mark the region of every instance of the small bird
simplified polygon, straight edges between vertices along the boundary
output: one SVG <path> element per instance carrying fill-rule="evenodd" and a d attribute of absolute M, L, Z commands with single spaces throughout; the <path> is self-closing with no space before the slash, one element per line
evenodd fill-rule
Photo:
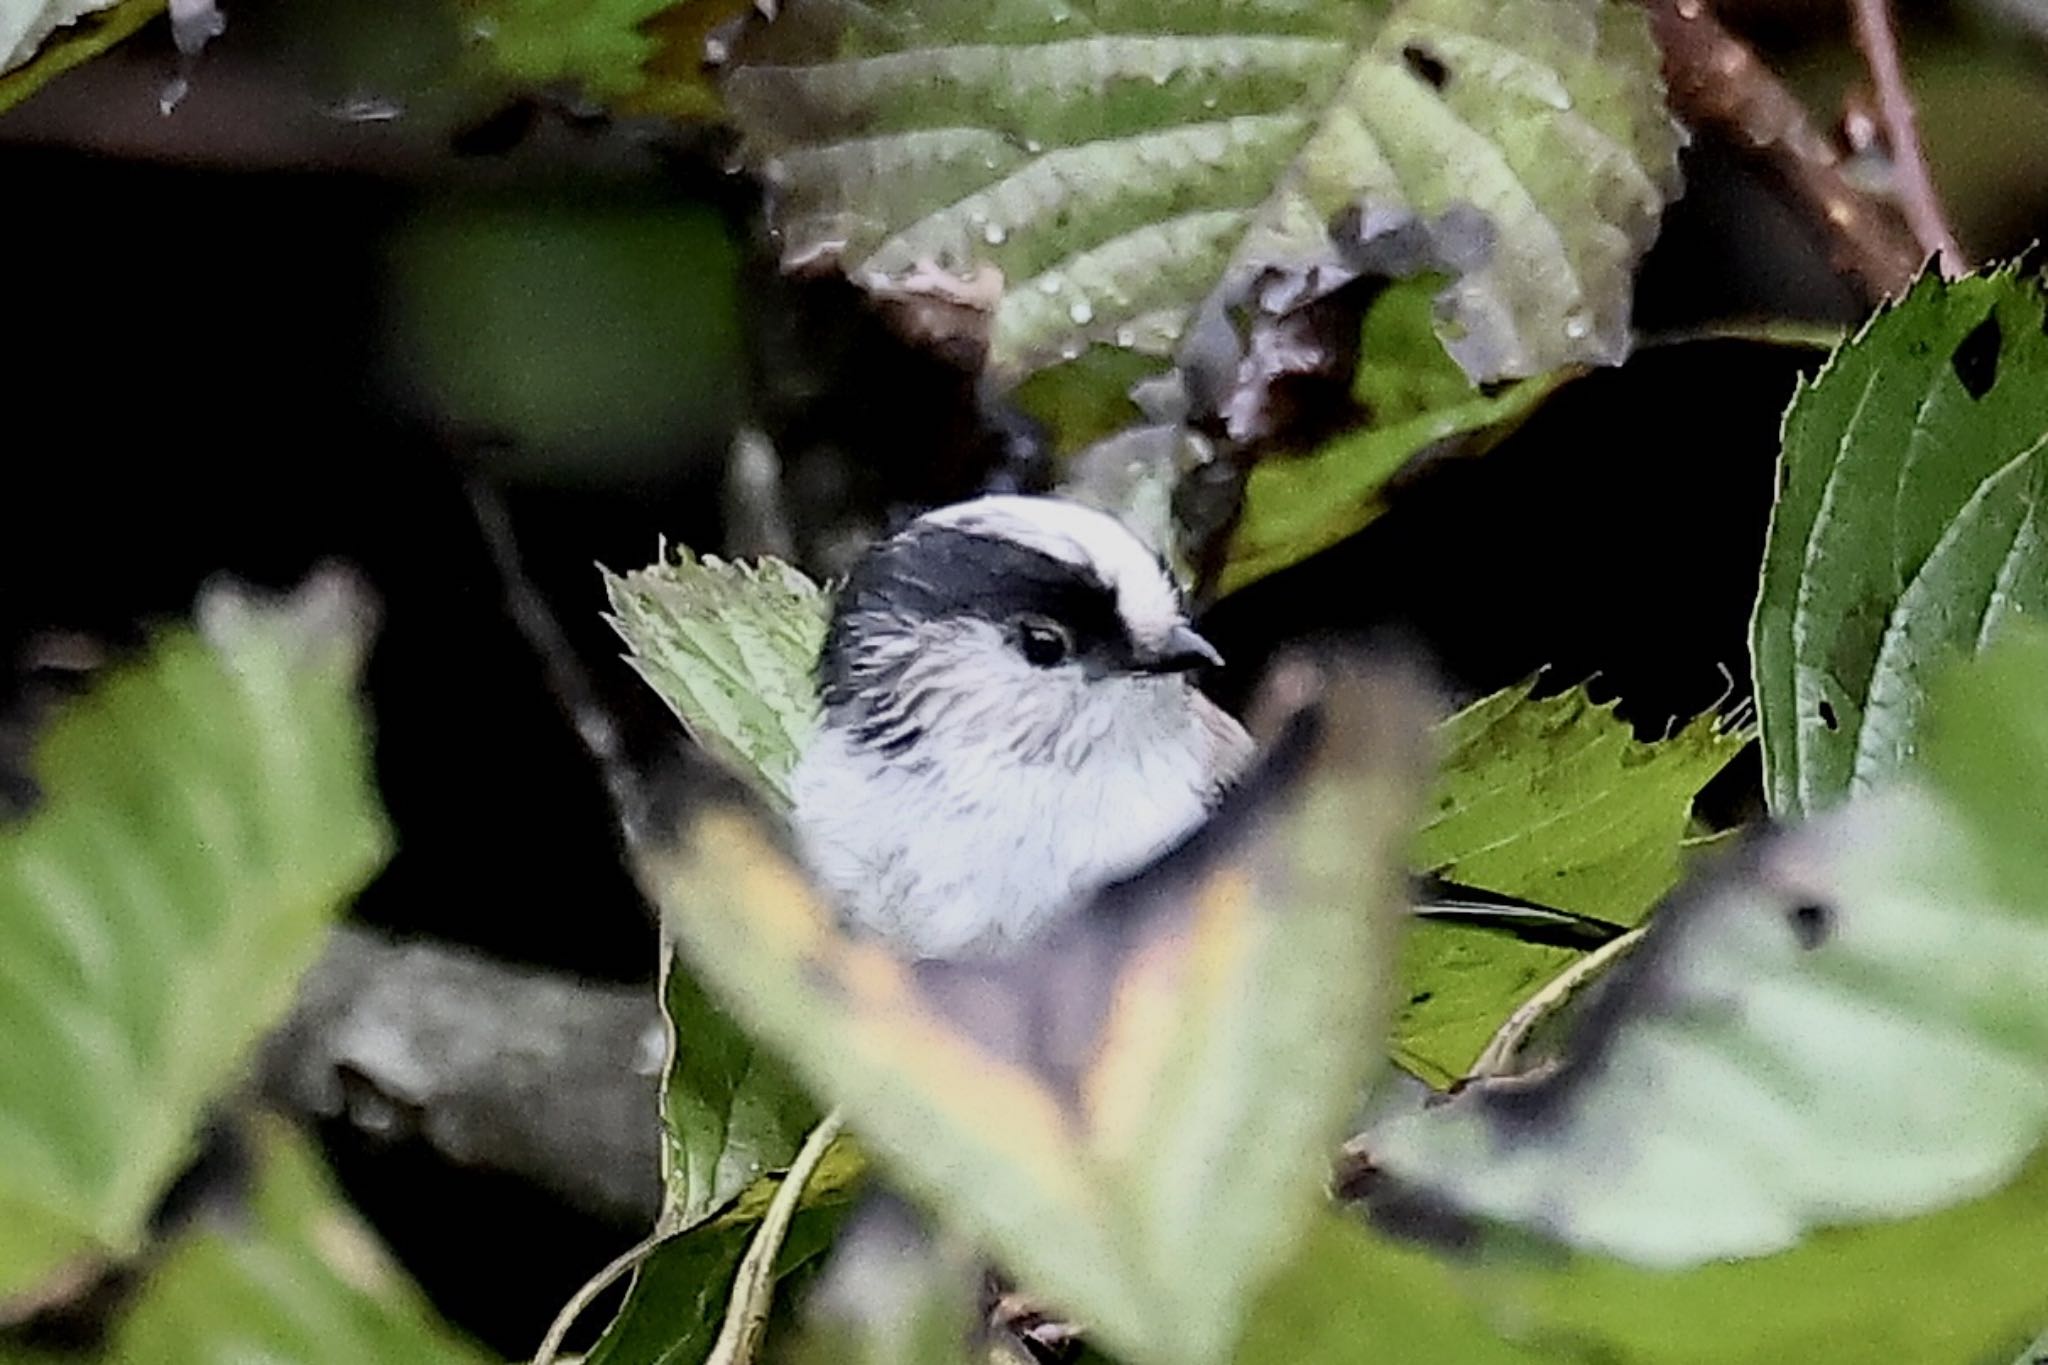
<path fill-rule="evenodd" d="M 1107 884 L 1138 870 L 1192 832 L 1246 767 L 1256 747 L 1242 725 L 1198 690 L 1192 673 L 1223 659 L 1193 627 L 1183 595 L 1162 559 L 1112 515 L 1049 496 L 992 495 L 934 510 L 869 549 L 853 568 L 836 601 L 818 664 L 824 717 L 792 774 L 793 824 L 804 865 L 851 925 L 912 958 L 987 958 L 1035 938 Z M 1426 913 L 1509 929 L 1540 941 L 1598 943 L 1620 928 L 1501 897 L 1438 885 Z"/>

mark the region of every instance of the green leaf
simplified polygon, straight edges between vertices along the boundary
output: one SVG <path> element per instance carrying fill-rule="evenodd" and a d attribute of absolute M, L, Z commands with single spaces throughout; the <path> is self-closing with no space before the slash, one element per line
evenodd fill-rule
<path fill-rule="evenodd" d="M 369 781 L 368 741 L 355 693 L 363 638 L 361 602 L 345 581 L 317 578 L 284 607 L 258 607 L 222 588 L 200 601 L 201 633 L 179 630 L 161 637 L 146 660 L 116 672 L 53 718 L 30 763 L 42 800 L 29 818 L 0 830 L 0 1105 L 0 1300 L 29 1288 L 70 1261 L 127 1256 L 139 1248 L 149 1210 L 191 1151 L 205 1107 L 233 1083 L 249 1049 L 287 1007 L 334 914 L 384 861 L 388 836 Z"/>
<path fill-rule="evenodd" d="M 1216 590 L 1225 595 L 1335 544 L 1369 524 L 1382 510 L 1379 492 L 1396 473 L 1422 454 L 1469 443 L 1477 433 L 1515 424 L 1578 372 L 1566 367 L 1490 392 L 1475 386 L 1444 349 L 1436 334 L 1429 288 L 1411 280 L 1387 289 L 1365 314 L 1354 394 L 1369 415 L 1365 424 L 1303 454 L 1271 453 L 1255 465 L 1245 487 L 1243 512 L 1229 545 Z"/>
<path fill-rule="evenodd" d="M 2010 268 L 1948 284 L 1929 274 L 1838 352 L 1813 382 L 1801 387 L 1786 417 L 1779 485 L 1752 634 L 1755 686 L 1763 732 L 1767 796 L 1774 814 L 1796 816 L 1827 807 L 1896 773 L 1914 752 L 1928 670 L 1953 657 L 1979 651 L 2017 615 L 2048 610 L 2048 518 L 2041 493 L 2048 474 L 2048 348 L 2042 289 Z"/>
<path fill-rule="evenodd" d="M 816 718 L 815 666 L 830 601 L 796 569 L 772 559 L 753 566 L 697 557 L 684 548 L 669 562 L 606 580 L 615 627 L 631 648 L 631 663 L 680 716 L 694 739 L 782 809 L 787 805 L 787 777 Z M 787 1162 L 817 1117 L 817 1109 L 779 1060 L 761 1051 L 700 988 L 690 973 L 664 955 L 664 1006 L 672 1041 L 664 1088 L 664 1224 L 684 1228 L 713 1213 L 763 1173 Z"/>
<path fill-rule="evenodd" d="M 2048 896 L 2038 875 L 2048 823 L 2041 778 L 2048 769 L 2048 645 L 2030 640 L 2019 662 L 1957 679 L 1931 735 L 1938 787 L 1896 786 L 1760 844 L 1723 874 L 1661 914 L 1642 944 L 1614 973 L 1552 1080 L 1473 1085 L 1445 1103 L 1383 1124 L 1367 1144 L 1378 1167 L 1469 1213 L 1525 1225 L 1559 1241 L 1659 1268 L 1762 1255 L 1795 1246 L 1813 1229 L 1926 1214 L 2000 1190 L 2048 1135 Z M 1998 765 L 1973 764 L 1975 754 L 2006 752 Z"/>
<path fill-rule="evenodd" d="M 1447 720 L 1437 730 L 1442 759 L 1434 797 L 1410 855 L 1419 871 L 1633 927 L 1679 879 L 1694 797 L 1751 739 L 1748 725 L 1712 715 L 1700 716 L 1661 741 L 1643 742 L 1609 704 L 1595 704 L 1582 687 L 1539 700 L 1532 681 L 1486 697 Z M 1579 953 L 1451 924 L 1423 921 L 1412 926 L 1404 943 L 1402 982 L 1408 996 L 1395 1027 L 1396 1058 L 1415 1074 L 1441 1087 L 1461 1077 L 1511 1011 L 1572 962 Z"/>
<path fill-rule="evenodd" d="M 1024 0 L 995 7 L 963 0 L 891 0 L 873 5 L 795 4 L 744 43 L 723 89 L 752 163 L 768 181 L 787 265 L 834 261 L 858 284 L 890 299 L 971 296 L 998 272 L 1003 289 L 987 325 L 989 371 L 1009 383 L 1097 345 L 1169 357 L 1204 299 L 1237 297 L 1262 273 L 1342 275 L 1358 215 L 1464 216 L 1465 273 L 1440 295 L 1439 337 L 1466 372 L 1481 381 L 1617 360 L 1627 351 L 1631 273 L 1677 183 L 1677 133 L 1662 105 L 1657 53 L 1636 7 L 1593 0 L 1428 0 L 1225 3 L 1221 0 Z"/>
<path fill-rule="evenodd" d="M 7 0 L 0 15 L 0 80 L 0 113 L 21 102 L 58 76 L 110 48 L 165 10 L 165 0 L 121 0 L 115 4 L 97 0 L 25 0 Z"/>
<path fill-rule="evenodd" d="M 987 1248 L 996 1260 L 1134 1362 L 1218 1360 L 1235 1336 L 1249 1295 L 1283 1259 L 1320 1202 L 1326 1152 L 1373 1058 L 1381 942 L 1400 892 L 1393 861 L 1417 743 L 1411 698 L 1391 682 L 1329 679 L 1328 745 L 1299 793 L 1254 779 L 1208 836 L 1117 896 L 1116 912 L 1079 918 L 1044 948 L 1001 963 L 904 963 L 873 943 L 846 937 L 758 821 L 728 810 L 702 811 L 683 850 L 646 853 L 642 873 L 680 947 L 738 1017 L 825 1097 L 839 1104 L 894 1178 Z"/>
<path fill-rule="evenodd" d="M 767 1173 L 786 1164 L 818 1117 L 818 1110 L 778 1058 L 762 1051 L 705 995 L 692 976 L 666 953 L 664 1009 L 674 1041 L 663 1091 L 665 1219 L 671 1226 L 688 1227 L 718 1210 Z"/>
<path fill-rule="evenodd" d="M 260 1125 L 253 1202 L 240 1218 L 203 1222 L 175 1238 L 164 1261 L 151 1271 L 138 1301 L 120 1322 L 111 1356 L 117 1361 L 188 1365 L 260 1360 L 269 1365 L 358 1365 L 376 1360 L 424 1365 L 481 1365 L 488 1357 L 452 1334 L 341 1198 L 305 1141 L 279 1121 Z"/>
<path fill-rule="evenodd" d="M 1557 1357 L 1517 1346 L 1504 1338 L 1460 1282 L 1460 1267 L 1421 1249 L 1397 1245 L 1329 1213 L 1315 1221 L 1294 1261 L 1264 1291 L 1233 1359 L 1237 1365 L 1375 1365 L 1379 1362 L 1412 1362 L 1416 1365 L 1513 1365 Z"/>
<path fill-rule="evenodd" d="M 704 1360 L 717 1337 L 736 1269 L 781 1177 L 769 1174 L 752 1183 L 721 1215 L 671 1236 L 641 1265 L 621 1311 L 585 1360 L 585 1365 L 695 1365 Z M 851 1141 L 841 1138 L 809 1182 L 777 1259 L 777 1274 L 786 1277 L 814 1265 L 831 1244 L 865 1172 L 865 1160 Z"/>
<path fill-rule="evenodd" d="M 630 663 L 678 715 L 693 738 L 782 810 L 788 806 L 787 778 L 816 720 L 815 666 L 824 638 L 829 601 L 820 588 L 795 568 L 771 558 L 754 565 L 727 562 L 678 547 L 673 560 L 620 576 L 605 575 L 613 626 L 630 647 Z"/>
<path fill-rule="evenodd" d="M 617 113 L 691 119 L 715 118 L 721 110 L 716 91 L 706 72 L 707 43 L 716 29 L 748 11 L 747 0 L 462 0 L 462 6 L 489 62 L 508 80 L 532 88 L 566 84 Z"/>

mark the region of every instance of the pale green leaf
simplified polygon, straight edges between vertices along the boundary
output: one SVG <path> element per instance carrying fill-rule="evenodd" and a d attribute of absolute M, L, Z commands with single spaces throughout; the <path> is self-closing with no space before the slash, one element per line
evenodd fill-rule
<path fill-rule="evenodd" d="M 1551 1080 L 1475 1084 L 1444 1104 L 1388 1122 L 1370 1136 L 1379 1168 L 1471 1213 L 1525 1225 L 1563 1243 L 1665 1268 L 1776 1252 L 1798 1245 L 1813 1229 L 1917 1216 L 1990 1195 L 2012 1180 L 2048 1134 L 2048 894 L 2039 875 L 2048 822 L 2041 777 L 2048 767 L 2048 645 L 2029 639 L 1997 667 L 1958 680 L 1931 731 L 1935 785 L 1898 785 L 1765 841 L 1657 919 L 1643 945 L 1615 971 Z"/>
<path fill-rule="evenodd" d="M 56 77 L 103 52 L 165 10 L 165 0 L 0 0 L 0 74 L 0 112 L 20 103 Z"/>
<path fill-rule="evenodd" d="M 1750 740 L 1747 725 L 1704 714 L 1661 741 L 1641 741 L 1610 704 L 1593 703 L 1582 687 L 1536 699 L 1529 683 L 1492 694 L 1445 721 L 1437 731 L 1442 760 L 1432 802 L 1411 853 L 1417 868 L 1452 880 L 1632 927 L 1677 882 L 1695 796 Z M 1404 943 L 1402 984 L 1408 995 L 1395 1026 L 1395 1057 L 1422 1078 L 1440 1086 L 1462 1077 L 1507 1014 L 1579 956 L 1575 949 L 1523 942 L 1508 935 L 1424 920 L 1413 925 Z"/>
<path fill-rule="evenodd" d="M 731 563 L 678 548 L 672 560 L 621 576 L 606 575 L 612 624 L 629 646 L 631 664 L 677 714 L 694 739 L 783 810 L 788 807 L 787 778 L 818 717 L 814 667 L 823 644 L 829 601 L 820 588 L 793 567 L 771 558 L 754 565 Z"/>
<path fill-rule="evenodd" d="M 1168 357 L 1204 299 L 1238 295 L 1265 270 L 1296 276 L 1345 261 L 1356 215 L 1466 215 L 1464 273 L 1441 293 L 1440 336 L 1475 380 L 1541 374 L 1571 362 L 1615 362 L 1627 351 L 1631 273 L 1677 183 L 1677 134 L 1662 105 L 1656 49 L 1635 6 L 1591 0 L 1400 0 L 1381 6 L 1342 0 L 1023 0 L 994 7 L 971 0 L 895 0 L 865 5 L 820 0 L 791 6 L 743 46 L 723 89 L 752 163 L 767 180 L 787 263 L 834 261 L 857 283 L 887 297 L 947 295 L 931 271 L 1004 284 L 988 327 L 988 366 L 1010 382 L 1097 345 Z"/>
<path fill-rule="evenodd" d="M 369 781 L 368 738 L 355 694 L 362 641 L 361 604 L 345 582 L 317 579 L 284 607 L 255 606 L 222 588 L 200 602 L 203 634 L 181 629 L 163 636 L 145 660 L 117 671 L 53 718 L 30 760 L 41 798 L 27 819 L 0 829 L 0 1138 L 0 1299 L 24 1290 L 68 1261 L 133 1254 L 152 1205 L 189 1156 L 204 1109 L 234 1082 L 249 1049 L 287 1007 L 334 914 L 383 862 L 388 836 Z"/>
<path fill-rule="evenodd" d="M 1934 666 L 1985 647 L 2014 617 L 2048 611 L 2048 517 L 2042 491 L 2048 476 L 2048 344 L 2041 287 L 2011 268 L 1946 284 L 1930 274 L 1880 314 L 1797 394 L 1787 415 L 1779 487 L 1751 637 L 1755 682 L 1763 734 L 1767 799 L 1779 816 L 1808 814 L 1888 779 L 1911 758 L 1920 728 L 1925 681 Z"/>

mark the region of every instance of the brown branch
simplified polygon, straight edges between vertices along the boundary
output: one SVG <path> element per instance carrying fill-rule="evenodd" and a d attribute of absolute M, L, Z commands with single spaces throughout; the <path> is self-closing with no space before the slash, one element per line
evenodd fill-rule
<path fill-rule="evenodd" d="M 1887 0 L 1851 0 L 1857 42 L 1864 55 L 1877 91 L 1881 119 L 1885 127 L 1904 215 L 1924 254 L 1938 256 L 1943 273 L 1951 279 L 1967 272 L 1967 263 L 1946 218 L 1920 140 L 1914 103 L 1905 81 Z"/>
<path fill-rule="evenodd" d="M 1690 126 L 1715 128 L 1768 165 L 1790 195 L 1825 232 L 1834 267 L 1852 278 L 1872 302 L 1901 294 L 1919 271 L 1926 255 L 1887 203 L 1851 184 L 1841 172 L 1839 151 L 1815 124 L 1801 102 L 1738 37 L 1722 26 L 1701 0 L 1646 0 L 1655 38 L 1663 54 L 1664 74 L 1673 111 Z"/>

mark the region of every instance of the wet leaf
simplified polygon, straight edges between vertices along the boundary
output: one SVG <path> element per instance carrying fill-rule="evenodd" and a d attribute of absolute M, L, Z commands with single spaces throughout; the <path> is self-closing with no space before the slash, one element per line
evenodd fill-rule
<path fill-rule="evenodd" d="M 1475 381 L 1544 373 L 1570 362 L 1611 363 L 1626 353 L 1631 272 L 1676 184 L 1677 134 L 1661 104 L 1657 56 L 1636 8 L 1586 0 L 1406 0 L 1370 7 L 1339 0 L 1241 5 L 1209 0 L 1030 0 L 997 8 L 956 0 L 901 0 L 860 7 L 813 0 L 750 32 L 723 87 L 752 164 L 769 184 L 787 266 L 835 266 L 881 298 L 932 292 L 935 280 L 1000 272 L 1001 297 L 972 328 L 995 378 L 1004 385 L 1099 346 L 1170 358 L 1204 305 L 1290 313 L 1363 272 L 1353 253 L 1388 224 L 1419 224 L 1436 245 L 1412 264 L 1454 266 L 1456 277 L 1441 294 L 1439 336 Z"/>

